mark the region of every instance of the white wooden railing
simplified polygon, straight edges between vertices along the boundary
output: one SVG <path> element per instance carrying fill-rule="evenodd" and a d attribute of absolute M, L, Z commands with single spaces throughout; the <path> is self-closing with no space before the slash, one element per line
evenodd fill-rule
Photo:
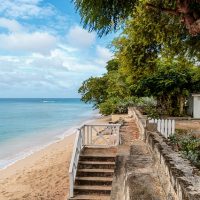
<path fill-rule="evenodd" d="M 97 147 L 110 147 L 119 145 L 120 141 L 120 136 L 119 132 L 120 124 L 103 124 L 95 125 L 91 124 L 88 124 L 84 125 L 78 129 L 74 145 L 71 161 L 69 171 L 69 177 L 70 187 L 69 196 L 72 197 L 74 196 L 74 186 L 78 164 L 80 154 L 83 147 L 87 146 L 92 147 L 90 146 Z"/>
<path fill-rule="evenodd" d="M 82 127 L 79 129 L 78 129 L 74 145 L 71 161 L 69 171 L 69 176 L 70 192 L 69 190 L 70 197 L 73 197 L 74 187 L 73 188 L 76 176 L 77 169 L 78 165 L 78 162 L 81 151 L 83 147 L 83 134 Z"/>
<path fill-rule="evenodd" d="M 171 119 L 149 119 L 148 121 L 149 123 L 153 123 L 157 124 L 157 131 L 161 133 L 165 138 L 167 138 L 171 135 L 175 133 L 175 120 Z"/>

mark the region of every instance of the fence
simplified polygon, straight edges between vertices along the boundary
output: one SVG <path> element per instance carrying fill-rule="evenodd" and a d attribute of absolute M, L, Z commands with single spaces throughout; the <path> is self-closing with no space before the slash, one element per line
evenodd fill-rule
<path fill-rule="evenodd" d="M 120 140 L 119 129 L 121 125 L 119 124 L 102 124 L 98 125 L 84 125 L 78 129 L 74 145 L 73 152 L 72 156 L 69 170 L 70 188 L 70 192 L 69 196 L 72 197 L 74 196 L 74 186 L 78 164 L 79 158 L 81 151 L 84 146 L 105 147 L 110 147 L 119 145 Z"/>
<path fill-rule="evenodd" d="M 167 138 L 171 135 L 175 133 L 175 120 L 169 119 L 151 119 L 147 121 L 149 122 L 147 123 L 153 123 L 157 124 L 157 131 L 161 133 L 165 138 Z"/>

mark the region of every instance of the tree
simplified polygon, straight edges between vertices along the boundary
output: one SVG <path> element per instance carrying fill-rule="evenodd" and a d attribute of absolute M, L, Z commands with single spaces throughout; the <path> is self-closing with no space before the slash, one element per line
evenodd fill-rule
<path fill-rule="evenodd" d="M 117 71 L 119 68 L 119 64 L 118 60 L 114 59 L 113 59 L 109 61 L 108 60 L 106 67 L 106 68 L 108 72 Z"/>
<path fill-rule="evenodd" d="M 152 96 L 156 97 L 157 101 L 157 108 L 164 114 L 172 116 L 182 116 L 185 112 L 184 107 L 186 100 L 190 93 L 194 92 L 194 90 L 200 87 L 199 81 L 194 78 L 197 72 L 200 73 L 200 68 L 195 66 L 190 62 L 184 58 L 179 57 L 172 60 L 170 59 L 162 58 L 157 61 L 157 69 L 154 73 L 140 79 L 135 89 L 135 94 L 139 96 Z"/>
<path fill-rule="evenodd" d="M 184 102 L 189 93 L 195 91 L 191 88 L 196 87 L 196 91 L 200 91 L 197 85 L 197 78 L 194 78 L 194 70 L 198 71 L 199 68 L 195 67 L 199 59 L 199 46 L 192 46 L 187 43 L 191 41 L 189 37 L 185 35 L 184 31 L 180 32 L 180 25 L 176 18 L 173 18 L 173 23 L 164 26 L 170 17 L 163 14 L 159 16 L 155 13 L 149 13 L 145 12 L 143 4 L 139 4 L 135 9 L 133 17 L 127 21 L 123 34 L 118 38 L 114 40 L 113 44 L 116 49 L 115 55 L 119 63 L 119 72 L 121 72 L 125 78 L 125 81 L 132 95 L 140 97 L 146 96 L 150 97 L 152 96 L 156 97 L 161 114 L 174 115 L 180 115 L 184 114 Z M 159 21 L 163 23 L 154 23 Z"/>
<path fill-rule="evenodd" d="M 103 103 L 107 98 L 107 90 L 106 92 L 107 79 L 104 75 L 103 77 L 92 77 L 84 81 L 81 87 L 80 87 L 78 92 L 82 95 L 82 96 L 81 100 L 87 103 L 93 103 L 94 107 L 95 108 L 99 108 L 99 104 Z"/>
<path fill-rule="evenodd" d="M 118 60 L 114 59 L 109 61 L 108 62 L 106 66 L 107 71 L 106 75 L 105 73 L 102 77 L 92 77 L 84 81 L 82 85 L 79 89 L 79 93 L 82 95 L 82 101 L 86 102 L 87 103 L 92 103 L 94 104 L 94 108 L 100 109 L 100 112 L 107 115 L 112 113 L 123 112 L 126 110 L 123 106 L 123 102 L 121 100 L 125 98 L 130 95 L 130 92 L 125 83 L 124 78 L 120 73 L 118 70 L 119 67 Z"/>
<path fill-rule="evenodd" d="M 93 103 L 95 108 L 99 108 L 99 105 L 104 102 L 109 98 L 115 97 L 117 96 L 121 98 L 127 96 L 128 92 L 127 88 L 124 82 L 123 78 L 118 71 L 118 61 L 114 59 L 109 61 L 108 62 L 106 66 L 107 71 L 106 75 L 105 73 L 102 77 L 91 77 L 83 82 L 82 86 L 80 87 L 78 92 L 82 95 L 82 101 L 86 102 L 87 103 Z"/>
<path fill-rule="evenodd" d="M 175 115 L 175 116 L 184 114 L 184 102 L 190 92 L 196 92 L 200 91 L 200 72 L 197 66 L 199 62 L 200 56 L 199 47 L 200 49 L 200 40 L 197 40 L 200 36 L 192 37 L 187 34 L 185 29 L 176 16 L 165 15 L 165 12 L 161 12 L 157 9 L 152 12 L 147 12 L 146 4 L 144 1 L 140 1 L 134 8 L 132 15 L 125 23 L 125 27 L 121 35 L 112 42 L 115 49 L 115 56 L 114 60 L 109 61 L 107 67 L 107 73 L 102 76 L 106 80 L 104 83 L 104 91 L 105 95 L 102 101 L 96 101 L 101 112 L 106 114 L 115 112 L 119 112 L 119 110 L 125 110 L 128 104 L 125 100 L 129 96 L 143 97 L 143 96 L 156 98 L 158 103 L 157 107 L 158 107 L 161 115 Z M 96 84 L 100 84 L 102 83 L 97 80 Z M 88 97 L 92 99 L 93 95 Z M 90 90 L 86 91 L 90 93 Z"/>
<path fill-rule="evenodd" d="M 111 30 L 115 30 L 122 24 L 123 20 L 125 20 L 133 14 L 135 7 L 142 1 L 136 0 L 97 0 L 99 1 L 93 0 L 73 0 L 76 8 L 79 12 L 82 18 L 83 23 L 84 27 L 88 27 L 90 31 L 94 30 L 98 32 L 99 35 L 108 34 Z M 146 8 L 146 12 L 154 12 L 163 13 L 172 16 L 174 16 L 179 19 L 180 23 L 183 23 L 188 30 L 190 34 L 194 36 L 200 34 L 200 0 L 176 0 L 168 1 L 164 0 L 162 1 L 156 0 L 143 0 L 142 2 Z"/>

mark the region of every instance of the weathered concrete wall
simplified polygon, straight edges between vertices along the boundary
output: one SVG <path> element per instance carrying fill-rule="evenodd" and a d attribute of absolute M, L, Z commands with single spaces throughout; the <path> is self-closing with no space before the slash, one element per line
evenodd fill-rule
<path fill-rule="evenodd" d="M 122 140 L 122 144 L 118 148 L 116 162 L 116 166 L 114 174 L 113 183 L 112 187 L 111 200 L 166 200 L 166 196 L 162 187 L 159 180 L 157 172 L 155 169 L 153 157 L 151 152 L 147 144 L 143 141 L 138 139 L 139 131 L 136 124 L 134 120 L 129 118 L 124 123 L 120 129 Z"/>
<path fill-rule="evenodd" d="M 155 160 L 155 166 L 160 178 L 160 181 L 165 191 L 168 196 L 168 199 L 181 200 L 187 200 L 200 199 L 200 176 L 198 175 L 198 171 L 195 167 L 191 166 L 188 160 L 182 158 L 182 156 L 178 153 L 173 151 L 171 147 L 167 144 L 164 138 L 157 133 L 146 131 L 146 142 L 151 150 Z"/>
<path fill-rule="evenodd" d="M 129 156 L 127 155 L 118 155 L 116 158 L 116 166 L 114 174 L 113 183 L 112 185 L 111 200 L 129 200 L 129 191 L 127 186 L 126 164 Z"/>
<path fill-rule="evenodd" d="M 156 169 L 159 175 L 161 183 L 169 200 L 200 200 L 200 171 L 196 168 L 191 165 L 189 161 L 185 159 L 178 153 L 172 150 L 172 148 L 167 144 L 167 140 L 162 136 L 158 132 L 152 131 L 152 127 L 148 127 L 148 124 L 144 132 L 145 133 L 141 132 L 142 137 L 151 150 L 154 160 Z M 135 109 L 132 109 L 132 116 L 137 119 L 138 127 L 140 127 L 142 123 L 141 120 L 142 118 Z"/>

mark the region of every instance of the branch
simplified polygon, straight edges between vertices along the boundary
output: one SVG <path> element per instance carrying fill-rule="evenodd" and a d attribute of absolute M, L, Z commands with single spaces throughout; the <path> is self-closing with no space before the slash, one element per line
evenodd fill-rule
<path fill-rule="evenodd" d="M 196 20 L 193 24 L 190 24 L 192 25 L 188 27 L 189 31 L 191 35 L 195 36 L 199 34 L 200 34 L 200 19 Z"/>
<path fill-rule="evenodd" d="M 177 10 L 165 8 L 156 6 L 152 4 L 148 3 L 145 5 L 147 5 L 147 9 L 148 8 L 161 11 L 161 12 L 165 12 L 165 13 L 174 15 L 179 16 L 180 14 Z"/>
<path fill-rule="evenodd" d="M 154 10 L 158 10 L 167 14 L 169 14 L 179 16 L 183 15 L 182 18 L 182 23 L 184 23 L 186 27 L 189 31 L 189 32 L 192 36 L 196 36 L 196 35 L 200 34 L 200 19 L 198 14 L 197 17 L 195 17 L 192 15 L 196 12 L 191 12 L 193 11 L 189 10 L 188 5 L 183 6 L 179 5 L 178 8 L 179 9 L 170 9 L 157 6 L 156 6 L 152 4 L 148 3 L 146 4 L 147 8 L 149 8 Z M 196 2 L 200 2 L 200 0 L 196 0 Z"/>

